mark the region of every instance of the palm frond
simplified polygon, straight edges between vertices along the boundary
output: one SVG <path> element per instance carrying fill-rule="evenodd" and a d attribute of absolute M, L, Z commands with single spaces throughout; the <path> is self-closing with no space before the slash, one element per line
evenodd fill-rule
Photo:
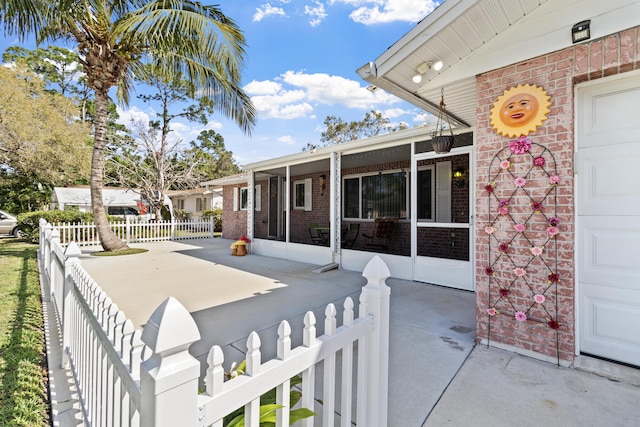
<path fill-rule="evenodd" d="M 245 133 L 251 133 L 256 119 L 256 113 L 250 99 L 241 89 L 241 70 L 244 62 L 245 50 L 245 38 L 235 22 L 227 17 L 215 6 L 205 6 L 196 1 L 159 0 L 147 4 L 119 21 L 114 31 L 120 40 L 144 49 L 142 54 L 163 67 L 168 75 L 182 75 L 193 83 L 196 88 L 214 99 L 216 110 L 235 121 Z"/>
<path fill-rule="evenodd" d="M 30 33 L 39 31 L 46 17 L 46 13 L 51 7 L 50 2 L 43 0 L 0 0 L 0 21 L 3 21 L 6 35 L 18 36 L 22 42 Z"/>

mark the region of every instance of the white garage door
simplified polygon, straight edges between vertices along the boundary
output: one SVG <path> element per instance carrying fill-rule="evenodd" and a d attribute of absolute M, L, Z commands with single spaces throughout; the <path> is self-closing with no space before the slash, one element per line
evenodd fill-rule
<path fill-rule="evenodd" d="M 577 89 L 577 143 L 578 151 L 576 161 L 577 208 L 578 300 L 579 326 L 579 348 L 581 353 L 586 353 L 640 366 L 640 74 L 634 72 L 631 76 L 604 80 L 596 84 L 587 84 Z"/>

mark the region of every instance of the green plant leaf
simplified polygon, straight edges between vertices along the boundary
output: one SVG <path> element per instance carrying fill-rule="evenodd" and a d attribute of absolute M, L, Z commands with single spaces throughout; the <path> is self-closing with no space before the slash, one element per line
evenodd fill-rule
<path fill-rule="evenodd" d="M 275 422 L 277 410 L 283 408 L 283 405 L 271 404 L 269 405 L 264 405 L 260 406 L 260 424 L 265 423 L 271 423 Z M 240 427 L 244 426 L 245 415 L 243 410 L 242 414 L 239 415 L 232 419 L 229 423 L 225 424 L 225 427 Z"/>
<path fill-rule="evenodd" d="M 281 405 L 273 404 L 271 405 L 267 405 L 261 406 L 260 411 L 261 417 L 260 415 L 260 420 L 261 424 L 264 423 L 275 423 L 276 419 L 276 411 L 284 407 Z"/>
<path fill-rule="evenodd" d="M 290 395 L 290 406 L 292 407 L 296 405 L 298 403 L 302 396 L 302 393 L 299 391 L 295 390 L 291 390 Z"/>
<path fill-rule="evenodd" d="M 303 419 L 315 416 L 316 414 L 315 412 L 307 408 L 297 408 L 299 409 L 291 410 L 290 413 L 290 424 L 294 424 L 296 422 Z"/>

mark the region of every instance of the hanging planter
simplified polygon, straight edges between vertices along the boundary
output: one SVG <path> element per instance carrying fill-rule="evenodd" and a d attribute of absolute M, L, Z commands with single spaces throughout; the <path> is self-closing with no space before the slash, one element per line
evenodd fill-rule
<path fill-rule="evenodd" d="M 436 154 L 442 154 L 449 153 L 454 143 L 454 137 L 449 117 L 446 112 L 444 100 L 444 89 L 442 89 L 441 94 L 441 102 L 440 100 L 438 115 L 435 129 L 432 132 L 432 146 Z M 448 134 L 443 133 L 445 129 L 448 129 Z M 444 124 L 446 119 L 446 125 Z"/>
<path fill-rule="evenodd" d="M 433 137 L 432 141 L 432 145 L 435 153 L 440 154 L 449 153 L 453 145 L 454 141 L 454 137 L 451 135 L 442 135 Z"/>

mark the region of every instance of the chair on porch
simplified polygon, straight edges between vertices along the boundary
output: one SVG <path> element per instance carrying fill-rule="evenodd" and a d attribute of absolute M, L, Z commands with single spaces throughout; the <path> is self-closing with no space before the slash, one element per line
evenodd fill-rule
<path fill-rule="evenodd" d="M 398 218 L 376 218 L 374 224 L 374 228 L 372 234 L 367 234 L 363 233 L 362 236 L 367 239 L 365 246 L 384 251 L 388 251 L 392 241 L 392 237 Z"/>
<path fill-rule="evenodd" d="M 341 243 L 341 247 L 349 249 L 352 248 L 359 234 L 360 223 L 355 223 L 349 224 L 349 227 L 345 229 L 342 235 Z"/>
<path fill-rule="evenodd" d="M 326 241 L 325 237 L 319 229 L 319 224 L 316 222 L 310 222 L 308 226 L 309 233 L 311 240 L 311 242 L 315 245 L 326 245 Z"/>

